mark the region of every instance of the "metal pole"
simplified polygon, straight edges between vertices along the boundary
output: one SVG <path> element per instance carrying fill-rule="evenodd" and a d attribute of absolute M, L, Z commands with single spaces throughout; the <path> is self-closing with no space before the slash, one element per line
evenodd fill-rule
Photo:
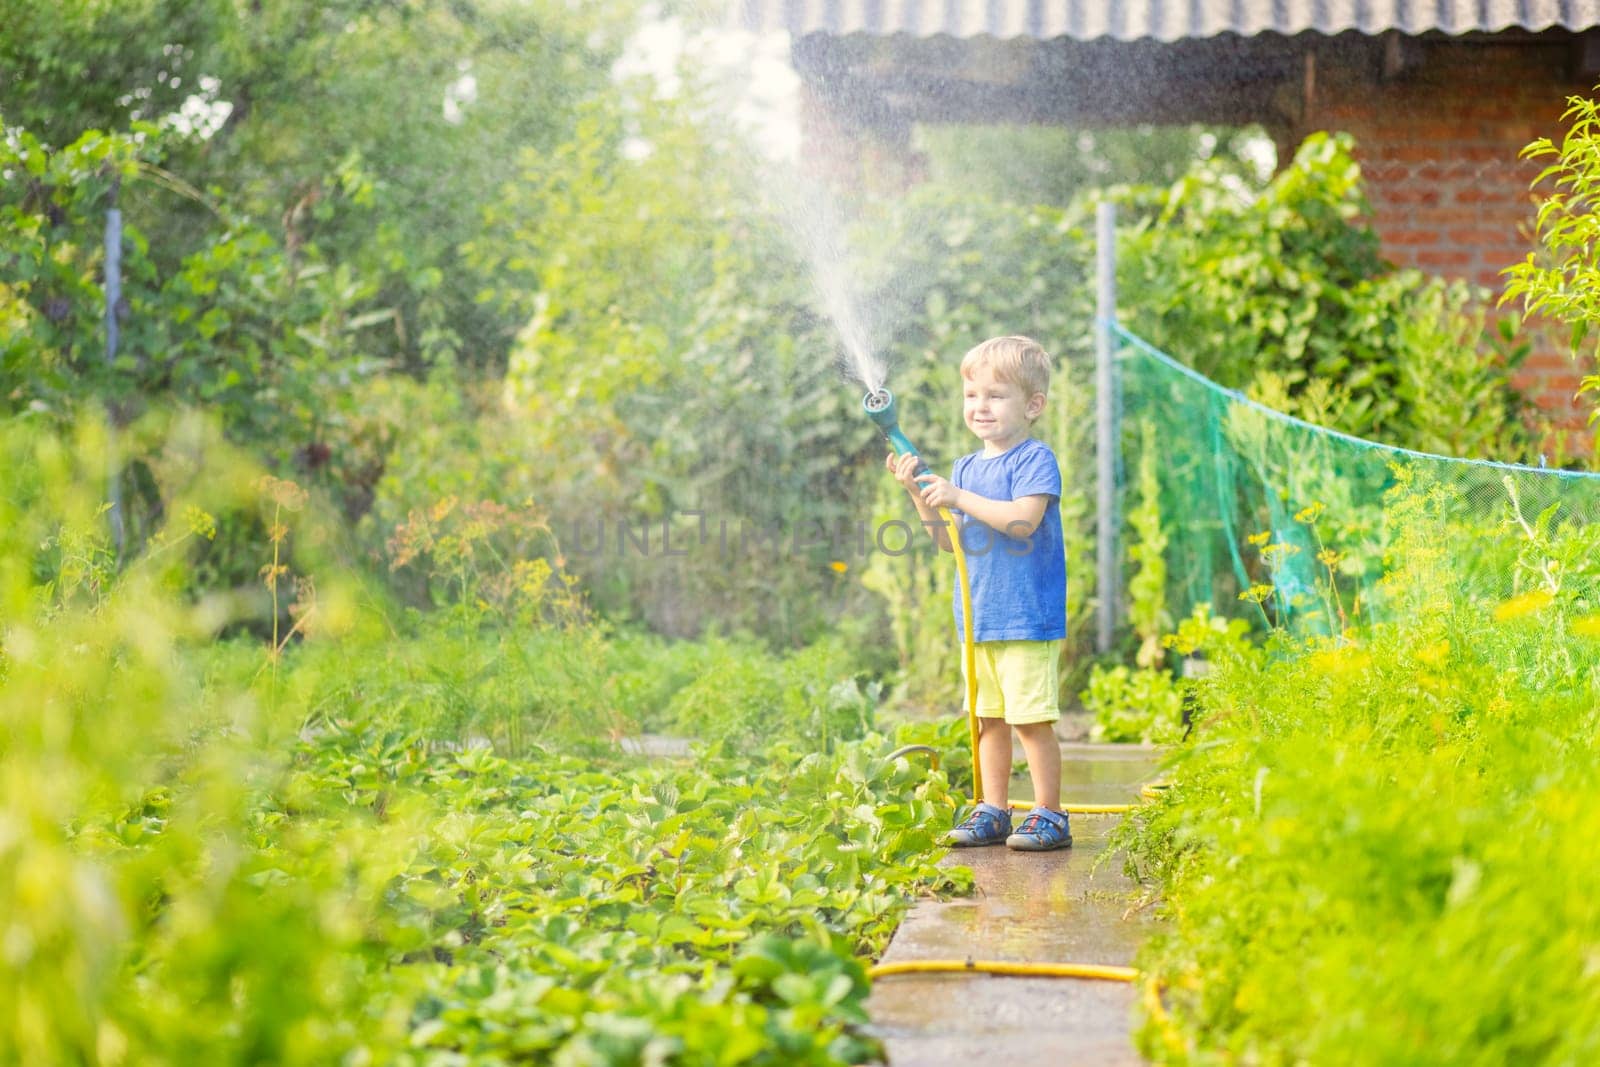
<path fill-rule="evenodd" d="M 1102 201 L 1097 207 L 1097 309 L 1095 329 L 1097 457 L 1097 572 L 1098 578 L 1097 651 L 1103 654 L 1111 650 L 1121 592 L 1118 559 L 1116 508 L 1116 450 L 1118 437 L 1115 370 L 1111 328 L 1116 316 L 1115 265 L 1115 205 Z"/>
<path fill-rule="evenodd" d="M 106 214 L 105 239 L 105 297 L 106 357 L 108 371 L 114 377 L 119 337 L 119 325 L 117 311 L 121 296 L 122 217 L 117 205 L 121 179 L 115 179 L 110 191 L 110 206 Z M 118 557 L 123 557 L 125 530 L 120 495 L 120 470 L 116 442 L 116 414 L 108 410 L 108 469 L 110 520 Z"/>

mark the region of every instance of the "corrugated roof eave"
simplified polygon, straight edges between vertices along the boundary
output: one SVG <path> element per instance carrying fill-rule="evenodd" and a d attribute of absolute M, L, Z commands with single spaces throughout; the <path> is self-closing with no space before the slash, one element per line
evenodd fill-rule
<path fill-rule="evenodd" d="M 1287 36 L 1314 33 L 1332 36 L 1346 32 L 1375 36 L 1394 30 L 1409 35 L 1438 32 L 1452 35 L 1562 29 L 1574 32 L 1600 27 L 1600 0 L 1440 0 L 1426 5 L 1406 0 L 1024 0 L 739 0 L 734 15 L 745 28 L 758 31 L 786 30 L 799 37 L 810 33 L 1011 38 L 1053 38 L 1173 41 L 1233 34 L 1248 37 L 1271 33 Z"/>

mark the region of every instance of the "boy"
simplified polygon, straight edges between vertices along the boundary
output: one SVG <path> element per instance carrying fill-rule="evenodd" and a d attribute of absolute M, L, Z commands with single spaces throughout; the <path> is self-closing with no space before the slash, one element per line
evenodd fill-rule
<path fill-rule="evenodd" d="M 971 594 L 977 679 L 978 757 L 987 798 L 945 840 L 956 847 L 1005 844 L 1014 849 L 1039 852 L 1071 846 L 1068 816 L 1060 810 L 1060 752 L 1053 724 L 1059 719 L 1058 656 L 1066 631 L 1066 573 L 1059 504 L 1062 477 L 1051 449 L 1031 436 L 1031 428 L 1046 406 L 1051 360 L 1038 343 L 1024 336 L 993 338 L 974 347 L 962 360 L 964 422 L 984 447 L 956 461 L 949 481 L 934 474 L 914 475 L 918 457 L 889 455 L 886 465 L 910 494 L 922 521 L 942 550 L 954 551 L 938 508 L 950 508 L 965 552 Z M 1008 795 L 1014 728 L 1028 760 L 1036 805 L 1013 833 Z M 956 593 L 956 625 L 961 635 L 960 589 Z"/>

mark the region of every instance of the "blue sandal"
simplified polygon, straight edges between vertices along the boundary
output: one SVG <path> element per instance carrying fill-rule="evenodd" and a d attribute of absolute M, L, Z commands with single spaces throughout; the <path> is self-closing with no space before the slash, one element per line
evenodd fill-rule
<path fill-rule="evenodd" d="M 1011 832 L 1011 813 L 994 805 L 980 802 L 965 820 L 947 833 L 945 843 L 953 847 L 975 847 L 1000 844 L 1006 841 Z"/>
<path fill-rule="evenodd" d="M 1030 811 L 1017 831 L 1007 838 L 1006 843 L 1009 848 L 1022 851 L 1046 851 L 1071 847 L 1072 841 L 1068 816 L 1064 813 L 1041 807 L 1036 807 Z"/>

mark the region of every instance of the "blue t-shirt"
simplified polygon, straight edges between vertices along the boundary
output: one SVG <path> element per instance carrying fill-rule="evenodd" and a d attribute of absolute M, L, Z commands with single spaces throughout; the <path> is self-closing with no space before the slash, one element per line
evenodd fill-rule
<path fill-rule="evenodd" d="M 1007 501 L 1030 495 L 1047 495 L 1050 499 L 1041 521 L 1029 537 L 1019 539 L 1004 534 L 956 510 L 951 510 L 962 536 L 972 600 L 975 641 L 1050 640 L 1066 637 L 1066 572 L 1060 509 L 1061 475 L 1052 449 L 1031 437 L 998 456 L 987 458 L 979 451 L 956 460 L 950 480 L 957 487 L 991 499 Z M 957 633 L 963 636 L 960 587 L 955 590 L 954 610 Z"/>

